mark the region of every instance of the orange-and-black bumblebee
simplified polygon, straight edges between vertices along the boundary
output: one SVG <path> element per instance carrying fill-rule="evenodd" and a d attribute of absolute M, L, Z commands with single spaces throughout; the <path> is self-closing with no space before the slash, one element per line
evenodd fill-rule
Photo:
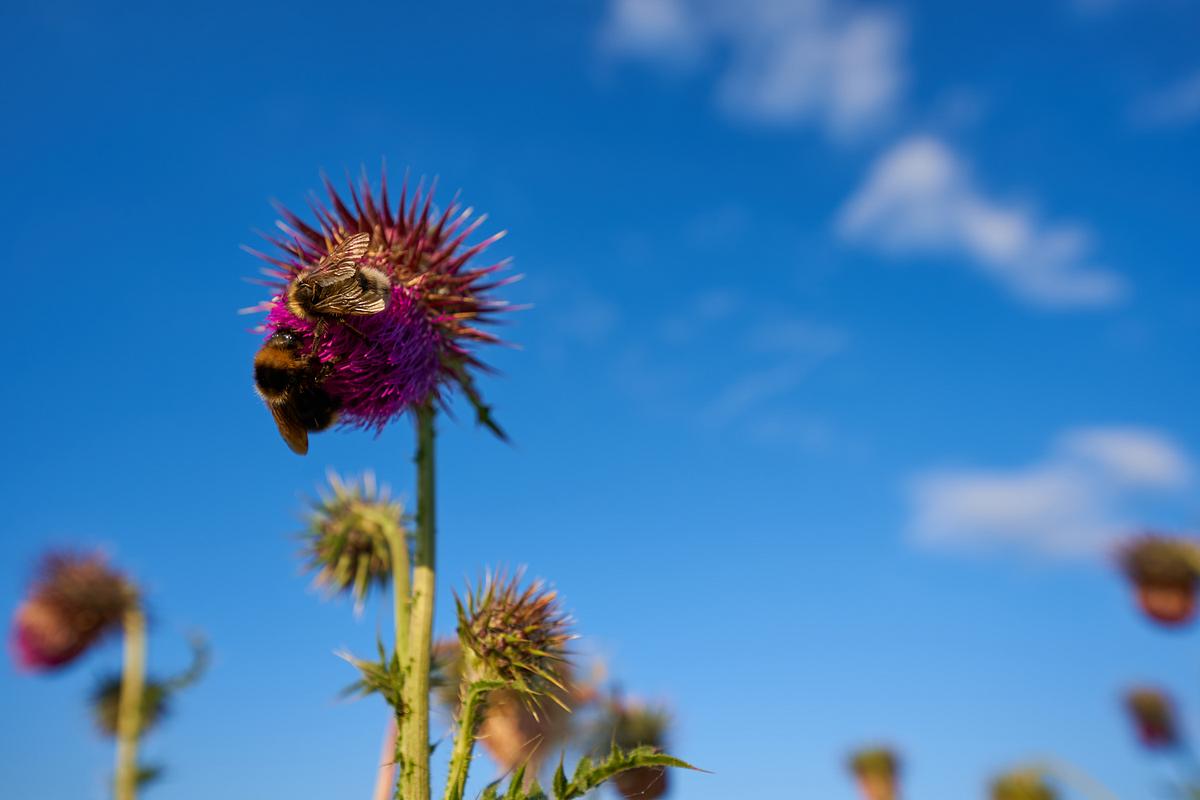
<path fill-rule="evenodd" d="M 308 433 L 326 429 L 336 421 L 338 404 L 320 385 L 323 375 L 323 368 L 316 360 L 300 354 L 301 340 L 297 333 L 281 327 L 270 336 L 255 356 L 254 375 L 257 390 L 270 410 L 283 439 L 294 452 L 303 455 L 308 452 Z"/>

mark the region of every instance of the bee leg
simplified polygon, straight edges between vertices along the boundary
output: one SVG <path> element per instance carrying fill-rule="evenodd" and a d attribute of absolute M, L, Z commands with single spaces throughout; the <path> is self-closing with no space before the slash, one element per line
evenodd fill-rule
<path fill-rule="evenodd" d="M 309 359 L 314 362 L 318 361 L 318 353 L 319 347 L 326 323 L 324 319 L 319 319 L 316 323 L 313 333 L 313 337 L 309 352 Z"/>
<path fill-rule="evenodd" d="M 352 333 L 357 336 L 363 341 L 369 343 L 370 341 L 368 337 L 348 322 L 341 320 L 343 326 Z"/>

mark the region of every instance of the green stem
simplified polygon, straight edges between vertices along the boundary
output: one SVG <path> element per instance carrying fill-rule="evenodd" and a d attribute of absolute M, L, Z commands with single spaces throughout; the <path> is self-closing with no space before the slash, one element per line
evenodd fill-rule
<path fill-rule="evenodd" d="M 474 748 L 476 732 L 486 696 L 490 687 L 472 686 L 468 692 L 462 709 L 458 733 L 456 737 L 450 763 L 449 776 L 443 800 L 462 800 L 465 792 L 467 778 Z"/>
<path fill-rule="evenodd" d="M 417 468 L 417 527 L 413 579 L 408 668 L 406 672 L 405 695 L 409 702 L 404 721 L 403 745 L 406 755 L 402 780 L 403 800 L 430 800 L 429 733 L 430 675 L 435 582 L 435 408 L 427 402 L 416 409 L 417 445 L 415 460 Z"/>
<path fill-rule="evenodd" d="M 401 527 L 388 536 L 391 557 L 393 592 L 395 638 L 395 658 L 404 668 L 409 648 L 409 631 L 411 607 L 411 569 L 406 531 Z M 406 700 L 394 709 L 394 726 L 391 738 L 393 745 L 393 767 L 404 764 L 404 720 L 407 697 L 402 687 L 401 696 Z"/>
<path fill-rule="evenodd" d="M 135 605 L 124 615 L 124 650 L 121 686 L 118 703 L 115 796 L 116 800 L 135 800 L 138 780 L 137 747 L 142 725 L 141 721 L 145 682 L 146 644 L 145 617 L 139 606 Z"/>

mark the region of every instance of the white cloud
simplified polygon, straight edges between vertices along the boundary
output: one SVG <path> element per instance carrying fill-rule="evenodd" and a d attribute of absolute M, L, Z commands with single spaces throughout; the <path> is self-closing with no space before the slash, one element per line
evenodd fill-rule
<path fill-rule="evenodd" d="M 942 141 L 928 136 L 913 136 L 895 145 L 876 162 L 865 182 L 840 211 L 837 222 L 838 233 L 848 241 L 872 246 L 892 255 L 938 254 L 961 258 L 1028 303 L 1053 307 L 1107 306 L 1122 300 L 1127 287 L 1119 275 L 1090 261 L 1090 232 L 1079 224 L 1045 222 L 1030 209 L 992 199 L 978 187 L 969 166 Z"/>
<path fill-rule="evenodd" d="M 1181 447 L 1161 432 L 1139 428 L 1089 428 L 1070 431 L 1059 437 L 1045 458 L 1026 467 L 1008 470 L 938 470 L 918 475 L 908 488 L 913 511 L 909 534 L 920 544 L 940 548 L 1008 548 L 1061 557 L 1093 555 L 1106 549 L 1116 538 L 1138 524 L 1135 505 L 1147 497 L 1177 497 L 1191 485 L 1193 466 Z"/>
<path fill-rule="evenodd" d="M 721 60 L 715 92 L 720 107 L 738 117 L 770 124 L 799 124 L 815 121 L 838 139 L 855 138 L 883 123 L 897 108 L 905 80 L 903 57 L 905 27 L 896 14 L 843 0 L 743 0 L 735 5 L 717 0 L 610 0 L 608 17 L 601 36 L 602 46 L 612 54 L 675 66 L 685 63 L 697 64 L 703 55 Z"/>
<path fill-rule="evenodd" d="M 1134 109 L 1134 118 L 1143 124 L 1159 126 L 1176 125 L 1184 125 L 1200 119 L 1200 72 L 1197 72 L 1158 92 L 1147 97 Z"/>

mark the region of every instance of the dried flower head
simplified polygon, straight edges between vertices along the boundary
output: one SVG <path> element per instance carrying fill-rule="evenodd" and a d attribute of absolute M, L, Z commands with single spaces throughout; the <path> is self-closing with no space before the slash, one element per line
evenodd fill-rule
<path fill-rule="evenodd" d="M 857 782 L 864 800 L 892 800 L 896 797 L 898 780 L 901 766 L 899 758 L 893 750 L 882 747 L 860 749 L 851 755 L 848 765 Z"/>
<path fill-rule="evenodd" d="M 458 634 L 465 656 L 463 667 L 465 680 L 498 680 L 528 698 L 548 698 L 559 703 L 562 699 L 550 689 L 564 690 L 561 665 L 567 657 L 566 644 L 575 637 L 569 631 L 569 620 L 562 612 L 557 601 L 557 592 L 546 588 L 542 582 L 536 581 L 522 589 L 520 572 L 510 577 L 503 573 L 487 575 L 479 589 L 468 592 L 466 601 L 456 597 L 458 612 Z"/>
<path fill-rule="evenodd" d="M 385 586 L 392 572 L 392 548 L 409 546 L 403 505 L 391 498 L 386 488 L 377 486 L 373 473 L 367 472 L 358 480 L 344 480 L 331 471 L 328 475 L 328 488 L 322 488 L 317 499 L 313 500 L 307 518 L 309 528 L 302 534 L 304 542 L 303 554 L 308 568 L 316 573 L 315 582 L 331 593 L 350 593 L 360 608 L 371 586 Z"/>
<path fill-rule="evenodd" d="M 268 312 L 265 327 L 269 334 L 284 328 L 299 336 L 301 355 L 318 359 L 326 374 L 321 387 L 339 403 L 341 424 L 378 429 L 404 411 L 430 400 L 441 399 L 444 386 L 457 383 L 476 407 L 481 422 L 499 432 L 473 386 L 471 371 L 484 367 L 472 351 L 472 345 L 500 341 L 482 327 L 507 305 L 491 296 L 493 290 L 511 281 L 495 276 L 505 263 L 474 267 L 471 260 L 504 234 L 498 234 L 470 246 L 466 242 L 486 219 L 454 201 L 442 213 L 432 209 L 433 188 L 402 189 L 396 209 L 392 209 L 385 172 L 376 196 L 365 174 L 357 186 L 351 181 L 345 199 L 325 178 L 326 200 L 312 199 L 313 224 L 280 206 L 282 237 L 265 237 L 281 251 L 273 255 L 250 251 L 273 265 L 266 271 L 276 295 L 261 308 Z M 320 322 L 297 314 L 295 305 L 287 303 L 289 288 L 295 280 L 356 234 L 369 234 L 369 245 L 357 264 L 391 283 L 382 311 Z M 314 351 L 314 333 L 321 332 Z"/>
<path fill-rule="evenodd" d="M 641 747 L 650 747 L 661 752 L 666 746 L 667 732 L 670 726 L 670 716 L 664 707 L 650 706 L 627 700 L 612 698 L 604 715 L 598 724 L 594 736 L 593 749 L 598 753 L 608 752 L 614 745 L 626 751 Z M 654 800 L 664 795 L 669 789 L 668 774 L 665 767 L 639 767 L 619 773 L 613 779 L 614 785 L 626 800 Z"/>
<path fill-rule="evenodd" d="M 1186 624 L 1195 615 L 1197 586 L 1200 582 L 1200 547 L 1192 540 L 1180 537 L 1145 534 L 1128 543 L 1119 554 L 1120 566 L 1135 589 L 1140 607 L 1149 618 L 1163 625 L 1174 626 Z"/>
<path fill-rule="evenodd" d="M 14 622 L 13 643 L 16 659 L 21 666 L 37 670 L 53 669 L 72 662 L 105 635 L 119 627 L 124 615 L 137 604 L 137 591 L 128 580 L 110 568 L 100 554 L 53 553 L 46 557 L 26 599 L 17 610 Z"/>
<path fill-rule="evenodd" d="M 991 800 L 1057 800 L 1058 794 L 1046 781 L 1041 771 L 1032 769 L 1023 769 L 1014 771 L 1001 776 L 994 780 L 991 786 Z"/>
<path fill-rule="evenodd" d="M 1140 687 L 1129 691 L 1125 696 L 1125 704 L 1140 739 L 1147 749 L 1168 749 L 1180 743 L 1179 734 L 1173 705 L 1169 697 L 1160 690 L 1149 687 Z"/>
<path fill-rule="evenodd" d="M 554 698 L 553 702 L 541 703 L 536 709 L 521 695 L 510 690 L 494 690 L 488 694 L 482 721 L 477 737 L 495 763 L 506 773 L 524 765 L 533 776 L 548 757 L 555 753 L 571 737 L 571 714 L 595 700 L 596 692 L 590 684 L 576 680 L 568 662 L 562 661 L 554 664 L 555 678 L 565 689 L 551 685 L 545 691 Z M 460 713 L 463 661 L 461 646 L 457 640 L 444 639 L 435 643 L 432 685 L 438 702 L 451 716 Z"/>

